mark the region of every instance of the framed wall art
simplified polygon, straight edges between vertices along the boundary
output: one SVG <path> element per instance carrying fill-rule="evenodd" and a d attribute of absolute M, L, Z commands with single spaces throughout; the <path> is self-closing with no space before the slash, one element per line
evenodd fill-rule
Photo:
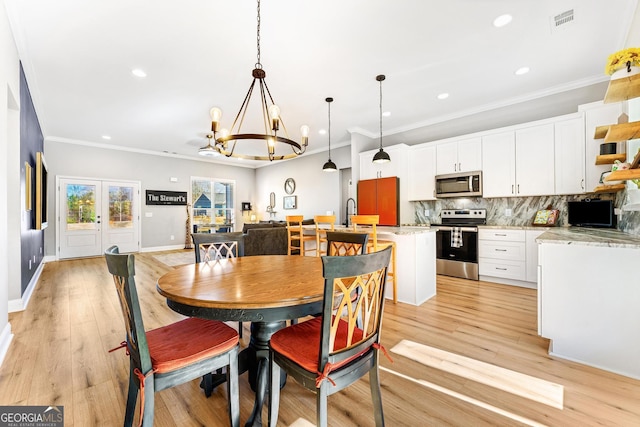
<path fill-rule="evenodd" d="M 28 162 L 25 162 L 25 211 L 32 211 L 32 195 L 33 191 L 32 176 L 33 170 L 31 166 Z"/>
<path fill-rule="evenodd" d="M 297 196 L 285 196 L 283 199 L 283 208 L 286 209 L 297 209 Z"/>

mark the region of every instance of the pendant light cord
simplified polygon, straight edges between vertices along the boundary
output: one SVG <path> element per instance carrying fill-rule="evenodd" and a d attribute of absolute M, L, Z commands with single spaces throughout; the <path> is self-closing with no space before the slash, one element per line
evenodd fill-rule
<path fill-rule="evenodd" d="M 383 133 L 382 128 L 382 83 L 383 79 L 379 79 L 380 87 L 380 100 L 379 104 L 380 118 L 379 116 L 380 122 L 380 149 L 382 149 L 382 137 Z"/>
<path fill-rule="evenodd" d="M 329 153 L 329 161 L 331 157 L 331 110 L 330 112 L 331 109 L 330 104 L 331 106 L 331 101 L 329 101 L 328 104 L 328 134 L 329 150 L 328 155 Z"/>

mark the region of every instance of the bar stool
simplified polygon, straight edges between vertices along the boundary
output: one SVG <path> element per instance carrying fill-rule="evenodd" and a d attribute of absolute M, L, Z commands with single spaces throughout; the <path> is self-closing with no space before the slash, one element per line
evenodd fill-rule
<path fill-rule="evenodd" d="M 316 250 L 314 249 L 305 249 L 304 243 L 307 241 L 314 241 L 316 236 L 308 235 L 304 235 L 303 225 L 302 225 L 304 217 L 301 215 L 293 215 L 291 216 L 286 216 L 287 231 L 288 237 L 288 255 L 292 255 L 292 251 L 299 251 L 299 256 L 304 256 L 306 252 L 311 252 Z M 297 240 L 298 246 L 294 245 Z"/>
<path fill-rule="evenodd" d="M 372 238 L 368 243 L 368 252 L 376 252 L 390 246 L 392 247 L 391 264 L 391 271 L 388 270 L 387 275 L 392 284 L 393 294 L 393 302 L 397 303 L 396 257 L 396 242 L 389 240 L 378 240 L 377 235 L 377 226 L 379 222 L 379 215 L 352 215 L 350 218 L 353 226 L 353 230 L 357 232 L 358 225 L 367 225 L 372 226 L 370 234 Z"/>
<path fill-rule="evenodd" d="M 315 215 L 314 219 L 316 230 L 315 234 L 316 244 L 316 256 L 326 255 L 327 253 L 326 245 L 327 241 L 327 237 L 326 235 L 327 231 L 334 231 L 335 229 L 334 224 L 335 226 L 336 216 L 334 215 Z M 320 225 L 325 225 L 329 228 L 320 228 Z M 326 248 L 323 250 L 321 245 L 324 243 Z"/>

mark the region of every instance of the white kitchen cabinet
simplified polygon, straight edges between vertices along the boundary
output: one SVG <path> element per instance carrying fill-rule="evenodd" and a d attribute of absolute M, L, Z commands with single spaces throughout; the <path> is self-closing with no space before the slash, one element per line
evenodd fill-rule
<path fill-rule="evenodd" d="M 515 134 L 516 154 L 516 172 L 515 195 L 520 197 L 525 196 L 548 195 L 554 194 L 554 177 L 555 173 L 554 158 L 554 124 L 545 124 L 517 130 Z"/>
<path fill-rule="evenodd" d="M 482 137 L 483 191 L 483 197 L 502 197 L 546 195 L 554 194 L 554 124 L 545 124 Z"/>
<path fill-rule="evenodd" d="M 443 143 L 436 145 L 436 172 L 438 175 L 443 174 L 482 170 L 482 141 L 480 137 L 476 137 L 452 142 Z"/>
<path fill-rule="evenodd" d="M 560 121 L 555 123 L 555 194 L 559 195 L 572 194 L 580 194 L 585 192 L 585 138 L 584 115 L 580 113 L 579 117 Z"/>
<path fill-rule="evenodd" d="M 423 144 L 409 147 L 408 162 L 408 201 L 435 200 L 435 185 L 436 163 L 436 147 L 431 144 Z"/>
<path fill-rule="evenodd" d="M 404 144 L 400 144 L 383 148 L 389 155 L 392 161 L 384 163 L 375 163 L 372 161 L 375 154 L 380 149 L 371 150 L 360 153 L 360 180 L 399 176 L 397 177 L 406 176 L 407 166 L 407 158 L 408 146 Z"/>
<path fill-rule="evenodd" d="M 595 165 L 595 159 L 600 153 L 600 144 L 605 141 L 602 139 L 594 139 L 595 129 L 599 126 L 609 125 L 618 123 L 618 118 L 624 111 L 622 102 L 610 103 L 604 104 L 601 101 L 580 106 L 579 111 L 584 111 L 585 121 L 585 183 L 586 191 L 590 192 L 600 185 L 600 178 L 602 173 L 611 170 L 611 165 Z M 624 152 L 625 143 L 618 143 L 618 152 Z"/>
<path fill-rule="evenodd" d="M 482 161 L 483 197 L 510 197 L 515 195 L 515 133 L 511 131 L 488 135 L 482 137 Z"/>
<path fill-rule="evenodd" d="M 516 280 L 519 281 L 525 281 L 526 277 L 526 237 L 525 230 L 495 229 L 481 229 L 478 230 L 479 254 L 479 275 L 485 276 Z"/>

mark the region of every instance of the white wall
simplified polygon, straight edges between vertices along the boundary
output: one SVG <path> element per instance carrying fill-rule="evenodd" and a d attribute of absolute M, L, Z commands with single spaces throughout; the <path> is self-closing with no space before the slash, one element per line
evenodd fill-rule
<path fill-rule="evenodd" d="M 242 228 L 241 202 L 255 202 L 254 195 L 255 171 L 251 169 L 222 165 L 206 161 L 191 160 L 166 156 L 108 149 L 49 141 L 45 140 L 45 150 L 49 172 L 51 177 L 49 191 L 51 195 L 49 217 L 55 219 L 55 177 L 61 176 L 103 179 L 115 179 L 141 181 L 141 192 L 144 200 L 145 190 L 190 191 L 190 177 L 194 176 L 235 180 L 235 202 L 237 227 Z M 184 206 L 146 206 L 143 199 L 141 209 L 141 248 L 163 248 L 184 245 L 185 235 L 186 210 Z M 47 256 L 55 255 L 56 220 L 52 220 L 45 232 L 45 252 Z M 146 212 L 152 213 L 153 217 L 145 217 Z M 171 177 L 177 178 L 177 182 L 170 182 Z M 170 238 L 172 234 L 175 238 L 172 242 Z"/>
<path fill-rule="evenodd" d="M 257 203 L 253 206 L 259 220 L 284 220 L 287 215 L 302 215 L 307 219 L 311 219 L 316 215 L 324 215 L 328 211 L 333 211 L 338 217 L 341 204 L 341 189 L 340 174 L 336 172 L 323 172 L 322 167 L 328 158 L 328 152 L 309 155 L 303 155 L 293 160 L 270 164 L 256 170 L 256 189 Z M 292 195 L 297 196 L 298 210 L 283 210 L 283 198 L 286 194 L 284 190 L 284 181 L 291 176 L 296 182 L 296 190 Z M 338 149 L 332 149 L 331 159 L 337 165 L 338 170 L 351 167 L 350 147 L 343 147 Z M 266 209 L 269 203 L 269 195 L 273 191 L 276 196 L 276 215 L 270 216 Z"/>
<path fill-rule="evenodd" d="M 19 147 L 19 62 L 14 40 L 10 30 L 4 0 L 0 0 L 0 364 L 4 358 L 12 337 L 10 325 L 8 321 L 8 307 L 9 289 L 16 289 L 20 292 L 20 278 L 14 283 L 9 283 L 9 249 L 19 255 L 20 240 L 10 240 L 8 231 L 10 223 L 19 222 L 19 218 L 13 218 L 9 221 L 7 206 L 17 203 L 9 195 L 8 188 L 20 188 L 19 176 L 9 173 L 8 164 L 19 165 L 19 150 L 14 150 L 9 147 Z"/>

